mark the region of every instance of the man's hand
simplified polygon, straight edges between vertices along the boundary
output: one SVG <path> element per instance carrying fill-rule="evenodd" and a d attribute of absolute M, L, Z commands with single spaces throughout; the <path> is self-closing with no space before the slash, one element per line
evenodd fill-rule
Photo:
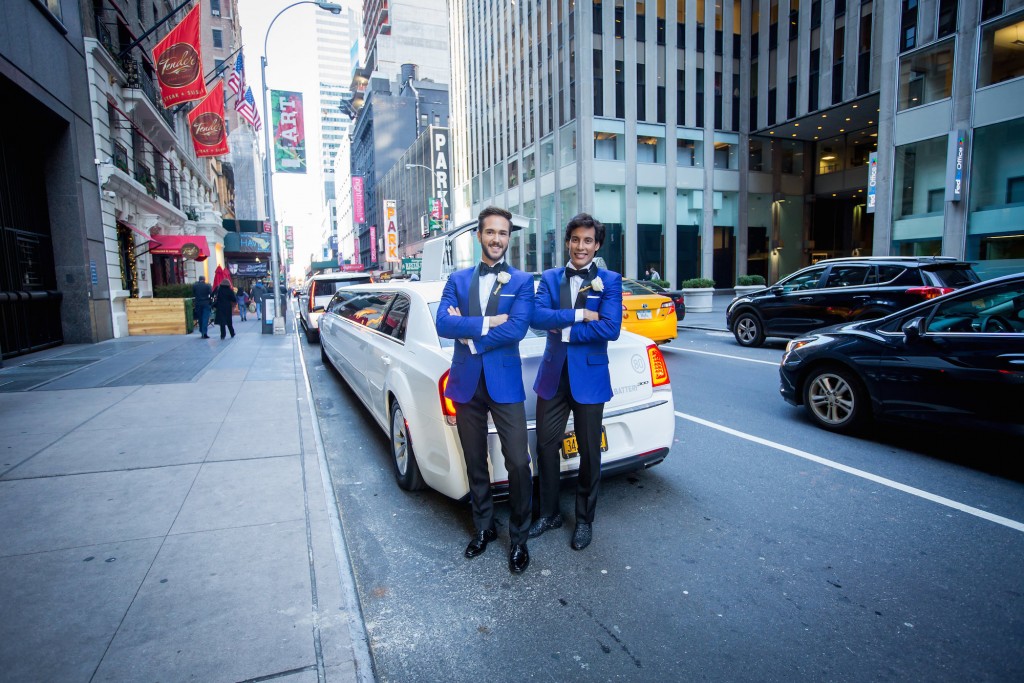
<path fill-rule="evenodd" d="M 489 317 L 489 327 L 496 327 L 504 323 L 508 320 L 508 314 L 499 314 L 497 315 Z"/>
<path fill-rule="evenodd" d="M 453 306 L 449 306 L 448 311 L 449 315 L 457 316 L 461 316 L 461 313 L 458 307 Z"/>
<path fill-rule="evenodd" d="M 583 315 L 583 322 L 595 322 L 601 319 L 600 318 L 598 311 L 584 310 Z"/>

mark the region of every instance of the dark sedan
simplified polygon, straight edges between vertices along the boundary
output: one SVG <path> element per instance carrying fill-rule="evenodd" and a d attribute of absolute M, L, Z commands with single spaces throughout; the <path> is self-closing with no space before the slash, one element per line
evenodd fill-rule
<path fill-rule="evenodd" d="M 677 321 L 679 322 L 683 321 L 686 311 L 684 295 L 681 291 L 673 290 L 669 290 L 651 281 L 645 280 L 639 282 L 639 284 L 663 296 L 670 298 L 673 302 L 676 311 Z"/>
<path fill-rule="evenodd" d="M 781 393 L 786 402 L 804 406 L 812 421 L 822 428 L 839 432 L 853 432 L 873 418 L 931 422 L 953 427 L 993 429 L 1024 437 L 1024 272 L 977 284 L 914 306 L 881 319 L 828 327 L 790 341 L 780 367 Z"/>

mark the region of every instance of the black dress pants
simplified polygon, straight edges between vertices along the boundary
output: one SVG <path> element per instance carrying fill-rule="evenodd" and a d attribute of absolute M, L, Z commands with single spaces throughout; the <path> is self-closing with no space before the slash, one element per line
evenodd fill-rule
<path fill-rule="evenodd" d="M 225 340 L 226 330 L 230 331 L 231 337 L 235 337 L 235 331 L 234 331 L 232 322 L 229 317 L 228 323 L 219 323 L 220 331 L 220 338 Z"/>
<path fill-rule="evenodd" d="M 577 522 L 593 523 L 599 486 L 601 462 L 601 437 L 604 403 L 586 404 L 575 401 L 571 394 L 567 362 L 562 371 L 559 386 L 554 396 L 549 399 L 537 398 L 537 432 L 540 499 L 539 513 L 543 517 L 555 516 L 559 511 L 560 463 L 560 449 L 565 432 L 570 411 L 573 415 L 575 432 L 580 455 L 575 511 Z"/>
<path fill-rule="evenodd" d="M 526 544 L 531 518 L 532 477 L 529 456 L 524 402 L 512 403 L 497 403 L 489 395 L 482 373 L 476 392 L 468 403 L 456 403 L 457 428 L 464 455 L 469 483 L 474 526 L 479 532 L 494 528 L 494 507 L 490 486 L 487 439 L 488 430 L 487 416 L 490 411 L 497 431 L 508 476 L 510 517 L 509 522 L 510 541 L 514 544 Z"/>

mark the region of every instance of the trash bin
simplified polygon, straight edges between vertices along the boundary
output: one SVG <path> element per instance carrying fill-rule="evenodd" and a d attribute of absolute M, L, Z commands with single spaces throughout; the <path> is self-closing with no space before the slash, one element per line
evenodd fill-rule
<path fill-rule="evenodd" d="M 274 334 L 274 320 L 276 313 L 275 302 L 272 292 L 269 295 L 264 297 L 262 308 L 263 317 L 261 321 L 261 326 L 262 334 Z"/>

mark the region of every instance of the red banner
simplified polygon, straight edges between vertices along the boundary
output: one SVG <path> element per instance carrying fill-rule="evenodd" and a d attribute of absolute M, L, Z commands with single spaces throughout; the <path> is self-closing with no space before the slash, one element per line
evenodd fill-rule
<path fill-rule="evenodd" d="M 188 115 L 189 129 L 197 157 L 207 157 L 228 154 L 229 150 L 226 131 L 224 104 L 224 85 L 222 80 L 218 80 L 217 84 L 205 99 L 196 106 Z"/>
<path fill-rule="evenodd" d="M 174 29 L 155 46 L 152 52 L 164 107 L 168 107 L 180 103 L 202 99 L 207 93 L 201 59 L 200 36 L 200 4 L 197 4 Z"/>

